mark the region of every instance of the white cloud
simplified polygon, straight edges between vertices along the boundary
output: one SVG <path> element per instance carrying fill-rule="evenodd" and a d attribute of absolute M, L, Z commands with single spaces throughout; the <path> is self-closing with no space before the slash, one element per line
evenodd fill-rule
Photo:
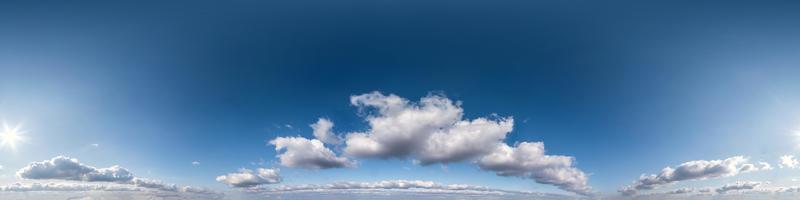
<path fill-rule="evenodd" d="M 334 125 L 335 124 L 328 119 L 324 118 L 319 118 L 317 122 L 315 123 L 310 125 L 310 126 L 313 130 L 313 135 L 319 140 L 325 143 L 332 144 L 337 144 L 341 143 L 341 139 L 334 134 L 331 129 Z"/>
<path fill-rule="evenodd" d="M 490 154 L 484 156 L 477 161 L 478 166 L 482 169 L 495 172 L 501 176 L 507 176 L 526 177 L 534 180 L 539 183 L 555 185 L 561 189 L 585 195 L 592 195 L 591 188 L 587 186 L 588 176 L 583 172 L 573 167 L 574 157 L 562 156 L 545 155 L 544 144 L 540 142 L 531 143 L 529 142 L 522 142 L 513 147 L 504 144 L 497 146 L 495 150 Z"/>
<path fill-rule="evenodd" d="M 681 181 L 690 180 L 701 180 L 711 178 L 734 176 L 741 173 L 759 170 L 752 164 L 747 163 L 747 159 L 742 156 L 736 156 L 721 160 L 712 160 L 708 161 L 704 160 L 691 161 L 680 164 L 674 168 L 670 167 L 664 168 L 659 174 L 641 175 L 634 183 L 619 190 L 622 194 L 631 195 L 640 190 L 650 190 L 665 185 Z"/>
<path fill-rule="evenodd" d="M 195 161 L 191 162 L 192 165 L 197 166 L 201 164 L 199 161 Z"/>
<path fill-rule="evenodd" d="M 462 118 L 463 110 L 458 103 L 441 96 L 431 95 L 421 98 L 420 103 L 412 103 L 405 99 L 392 94 L 387 96 L 377 92 L 360 95 L 351 96 L 351 104 L 363 111 L 375 111 L 368 112 L 367 121 L 371 129 L 365 132 L 347 134 L 345 151 L 347 154 L 362 157 L 395 158 L 405 158 L 421 150 L 431 136 L 435 132 L 449 129 Z"/>
<path fill-rule="evenodd" d="M 94 182 L 126 182 L 131 181 L 135 176 L 126 169 L 118 166 L 114 166 L 106 168 L 97 168 L 79 163 L 77 159 L 75 159 L 63 156 L 58 156 L 49 160 L 45 160 L 40 162 L 34 162 L 21 169 L 17 172 L 17 176 L 26 179 L 47 179 L 68 180 Z"/>
<path fill-rule="evenodd" d="M 99 147 L 99 144 L 95 143 L 93 144 L 92 144 L 89 146 L 95 147 Z"/>
<path fill-rule="evenodd" d="M 762 182 L 746 181 L 740 181 L 735 183 L 727 184 L 715 190 L 719 193 L 725 193 L 730 191 L 747 190 L 752 190 L 764 184 Z"/>
<path fill-rule="evenodd" d="M 0 170 L 3 170 L 4 169 L 3 165 L 0 165 Z"/>
<path fill-rule="evenodd" d="M 141 191 L 142 189 L 131 185 L 115 184 L 84 184 L 73 182 L 67 182 L 65 183 L 29 183 L 31 184 L 15 183 L 4 186 L 0 186 L 0 191 L 28 192 L 29 191 Z"/>
<path fill-rule="evenodd" d="M 682 194 L 691 193 L 695 191 L 695 189 L 691 188 L 679 188 L 681 189 L 677 189 L 672 191 L 666 192 L 669 194 Z"/>
<path fill-rule="evenodd" d="M 278 137 L 268 143 L 275 145 L 275 150 L 279 152 L 276 156 L 279 158 L 281 164 L 287 167 L 311 169 L 324 169 L 331 168 L 354 167 L 356 163 L 344 157 L 337 157 L 335 153 L 329 149 L 325 147 L 321 141 L 316 139 L 308 139 L 300 137 Z"/>
<path fill-rule="evenodd" d="M 81 163 L 76 159 L 63 156 L 57 156 L 51 159 L 38 162 L 33 162 L 17 171 L 17 176 L 24 179 L 38 180 L 69 181 L 61 183 L 49 183 L 15 184 L 3 187 L 3 191 L 116 191 L 121 190 L 126 191 L 131 190 L 138 191 L 142 189 L 148 189 L 171 192 L 193 192 L 204 190 L 204 193 L 215 193 L 213 191 L 197 188 L 190 189 L 193 191 L 184 190 L 184 188 L 193 188 L 188 186 L 181 188 L 173 184 L 167 184 L 157 180 L 147 179 L 136 177 L 126 169 L 115 165 L 107 168 L 98 168 Z M 105 184 L 85 184 L 81 182 L 102 182 Z"/>
<path fill-rule="evenodd" d="M 761 165 L 760 170 L 770 170 L 774 169 L 769 163 L 765 162 L 759 162 L 760 167 Z"/>
<path fill-rule="evenodd" d="M 15 183 L 8 185 L 0 186 L 0 195 L 5 199 L 106 199 L 222 199 L 225 194 L 206 189 L 187 186 L 173 190 L 162 190 L 142 187 L 128 184 L 110 183 L 89 183 L 69 181 L 70 182 L 58 182 L 40 183 L 36 182 L 30 183 Z M 80 196 L 85 196 L 85 198 L 80 198 Z"/>
<path fill-rule="evenodd" d="M 216 177 L 216 181 L 227 184 L 234 187 L 254 187 L 259 185 L 268 184 L 274 184 L 279 183 L 283 180 L 277 169 L 271 169 L 259 168 L 255 171 L 247 169 L 240 169 L 239 172 L 229 174 Z"/>
<path fill-rule="evenodd" d="M 157 180 L 146 179 L 140 178 L 135 178 L 130 182 L 134 185 L 138 187 L 154 189 L 166 191 L 178 191 L 178 187 L 174 184 L 167 184 Z"/>
<path fill-rule="evenodd" d="M 339 182 L 319 185 L 315 184 L 291 185 L 283 185 L 278 187 L 266 188 L 255 188 L 250 192 L 270 192 L 268 193 L 283 192 L 310 191 L 331 191 L 354 190 L 398 190 L 421 189 L 428 189 L 443 192 L 464 192 L 487 193 L 521 193 L 523 192 L 492 189 L 487 187 L 461 184 L 443 184 L 430 181 L 412 180 L 383 180 L 385 181 L 371 182 Z"/>
<path fill-rule="evenodd" d="M 511 132 L 514 124 L 513 119 L 509 117 L 497 120 L 498 121 L 480 118 L 470 121 L 458 121 L 446 130 L 434 132 L 422 147 L 418 154 L 418 158 L 421 165 L 428 165 L 434 163 L 443 163 L 456 162 L 473 158 L 480 155 L 488 154 L 500 145 L 505 138 L 507 133 Z"/>
<path fill-rule="evenodd" d="M 782 168 L 790 168 L 794 169 L 795 168 L 800 167 L 800 162 L 792 155 L 785 155 L 780 157 L 780 162 L 779 167 Z"/>

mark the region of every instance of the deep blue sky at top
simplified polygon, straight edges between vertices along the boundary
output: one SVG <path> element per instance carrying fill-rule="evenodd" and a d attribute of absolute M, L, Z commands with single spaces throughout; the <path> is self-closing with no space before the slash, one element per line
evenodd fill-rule
<path fill-rule="evenodd" d="M 779 136 L 800 123 L 800 29 L 800 5 L 788 3 L 693 2 L 684 4 L 558 1 L 377 1 L 366 1 L 104 2 L 0 2 L 0 117 L 12 122 L 24 121 L 33 136 L 59 142 L 39 142 L 26 148 L 44 148 L 1 159 L 11 167 L 63 153 L 83 154 L 98 165 L 115 164 L 170 174 L 187 174 L 187 180 L 172 177 L 173 182 L 202 180 L 214 185 L 212 177 L 242 167 L 259 158 L 273 161 L 274 151 L 263 142 L 279 135 L 310 135 L 308 125 L 320 117 L 330 117 L 336 124 L 335 130 L 347 131 L 364 130 L 365 124 L 349 104 L 348 96 L 378 90 L 415 100 L 431 92 L 441 92 L 453 99 L 463 101 L 467 119 L 491 115 L 514 116 L 517 123 L 508 141 L 544 141 L 549 153 L 576 156 L 578 167 L 593 174 L 589 183 L 608 192 L 644 173 L 691 159 L 718 159 L 741 154 L 765 160 L 796 151 L 792 140 Z M 70 152 L 66 150 L 92 143 L 113 145 L 104 152 Z M 183 166 L 194 160 L 204 160 L 205 171 L 189 172 L 170 166 Z M 297 129 L 281 128 L 288 123 Z"/>

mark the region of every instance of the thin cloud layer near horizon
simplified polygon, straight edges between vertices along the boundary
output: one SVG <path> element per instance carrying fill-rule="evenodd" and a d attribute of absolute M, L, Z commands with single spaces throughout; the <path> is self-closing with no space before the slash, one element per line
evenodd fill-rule
<path fill-rule="evenodd" d="M 387 199 L 688 199 L 797 199 L 800 195 L 800 31 L 800 4 L 789 2 L 693 2 L 413 1 L 278 1 L 74 2 L 0 2 L 0 107 L 0 199 Z"/>

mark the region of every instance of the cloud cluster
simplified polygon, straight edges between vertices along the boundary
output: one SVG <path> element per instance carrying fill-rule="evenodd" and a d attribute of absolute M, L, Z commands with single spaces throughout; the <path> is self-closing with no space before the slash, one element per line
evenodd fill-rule
<path fill-rule="evenodd" d="M 17 176 L 24 179 L 39 180 L 73 181 L 74 182 L 56 183 L 50 183 L 14 184 L 0 188 L 4 191 L 140 191 L 147 189 L 170 192 L 186 192 L 221 195 L 209 190 L 187 186 L 183 187 L 179 187 L 173 184 L 167 184 L 157 180 L 147 179 L 136 177 L 128 170 L 118 166 L 114 166 L 106 168 L 99 168 L 81 163 L 76 159 L 64 156 L 57 156 L 51 159 L 38 162 L 33 162 L 17 171 Z M 83 184 L 80 182 L 103 182 L 109 184 Z"/>
<path fill-rule="evenodd" d="M 789 168 L 793 169 L 799 167 L 800 167 L 800 161 L 799 161 L 792 155 L 785 155 L 780 157 L 780 162 L 779 167 L 782 168 Z"/>
<path fill-rule="evenodd" d="M 561 189 L 587 195 L 591 194 L 591 188 L 587 186 L 588 176 L 583 172 L 573 167 L 574 158 L 567 156 L 561 156 L 545 155 L 544 144 L 540 142 L 522 142 L 513 147 L 504 144 L 498 146 L 492 153 L 482 157 L 477 162 L 478 166 L 482 169 L 495 172 L 501 176 L 529 177 L 539 183 L 555 185 Z"/>
<path fill-rule="evenodd" d="M 372 182 L 343 182 L 320 185 L 313 184 L 297 185 L 284 185 L 279 187 L 267 189 L 271 192 L 301 191 L 308 190 L 342 190 L 365 189 L 430 189 L 453 190 L 462 190 L 485 191 L 491 190 L 489 188 L 478 186 L 454 184 L 450 185 L 444 185 L 430 181 L 410 180 L 384 180 L 386 181 Z"/>
<path fill-rule="evenodd" d="M 439 163 L 457 162 L 475 158 L 490 152 L 505 139 L 507 133 L 511 132 L 513 127 L 513 118 L 504 118 L 493 120 L 482 118 L 471 120 L 463 120 L 463 110 L 460 102 L 454 102 L 447 98 L 437 95 L 430 95 L 422 98 L 416 103 L 392 94 L 387 96 L 377 92 L 351 96 L 351 104 L 367 113 L 366 120 L 369 125 L 369 131 L 352 133 L 346 136 L 346 146 L 344 150 L 346 154 L 361 157 L 394 158 L 402 159 L 413 155 L 424 165 Z"/>
<path fill-rule="evenodd" d="M 17 172 L 17 176 L 26 179 L 49 179 L 68 180 L 92 182 L 130 182 L 135 176 L 126 169 L 118 166 L 114 166 L 106 168 L 97 168 L 79 163 L 77 159 L 62 156 L 58 156 L 49 160 L 45 160 L 40 162 L 34 162 L 21 169 Z"/>
<path fill-rule="evenodd" d="M 369 125 L 368 130 L 352 132 L 345 135 L 343 152 L 349 156 L 366 158 L 395 159 L 413 159 L 422 166 L 439 163 L 443 164 L 466 161 L 475 161 L 482 169 L 495 172 L 499 175 L 530 178 L 539 183 L 555 185 L 562 189 L 586 195 L 591 194 L 591 188 L 587 186 L 588 175 L 574 167 L 574 158 L 566 156 L 553 156 L 544 154 L 544 146 L 541 142 L 533 143 L 523 142 L 516 146 L 512 147 L 504 143 L 505 138 L 513 129 L 514 121 L 512 117 L 504 117 L 492 116 L 488 118 L 464 119 L 464 112 L 460 102 L 455 102 L 443 96 L 434 94 L 423 97 L 416 103 L 393 94 L 385 95 L 379 92 L 351 96 L 350 103 L 357 108 Z M 279 151 L 278 157 L 282 166 L 311 169 L 353 167 L 355 162 L 343 157 L 339 157 L 323 144 L 339 144 L 341 138 L 332 133 L 333 122 L 323 118 L 311 125 L 316 139 L 307 139 L 300 137 L 279 137 L 269 142 Z"/>
<path fill-rule="evenodd" d="M 259 168 L 255 171 L 247 169 L 241 169 L 236 173 L 229 173 L 229 174 L 216 177 L 216 181 L 227 184 L 233 187 L 254 187 L 259 185 L 280 183 L 282 179 L 277 169 L 271 169 Z"/>
<path fill-rule="evenodd" d="M 634 183 L 619 190 L 622 194 L 631 195 L 640 190 L 649 190 L 654 189 L 660 186 L 687 180 L 701 180 L 711 178 L 733 176 L 741 173 L 762 170 L 767 170 L 771 168 L 769 165 L 763 165 L 759 168 L 752 164 L 748 163 L 746 158 L 742 156 L 736 156 L 721 160 L 699 160 L 686 162 L 679 165 L 674 168 L 670 167 L 664 168 L 659 174 L 641 175 Z"/>

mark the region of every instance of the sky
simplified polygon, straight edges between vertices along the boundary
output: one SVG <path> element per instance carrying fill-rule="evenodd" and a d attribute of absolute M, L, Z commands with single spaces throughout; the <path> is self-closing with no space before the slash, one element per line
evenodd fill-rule
<path fill-rule="evenodd" d="M 132 199 L 136 198 L 185 199 L 349 199 L 459 198 L 468 199 L 765 199 L 793 199 L 800 194 L 800 30 L 800 4 L 788 1 L 744 2 L 737 1 L 647 2 L 519 1 L 306 1 L 236 1 L 109 2 L 105 1 L 57 2 L 8 1 L 0 3 L 0 146 L 0 196 L 15 199 Z"/>

